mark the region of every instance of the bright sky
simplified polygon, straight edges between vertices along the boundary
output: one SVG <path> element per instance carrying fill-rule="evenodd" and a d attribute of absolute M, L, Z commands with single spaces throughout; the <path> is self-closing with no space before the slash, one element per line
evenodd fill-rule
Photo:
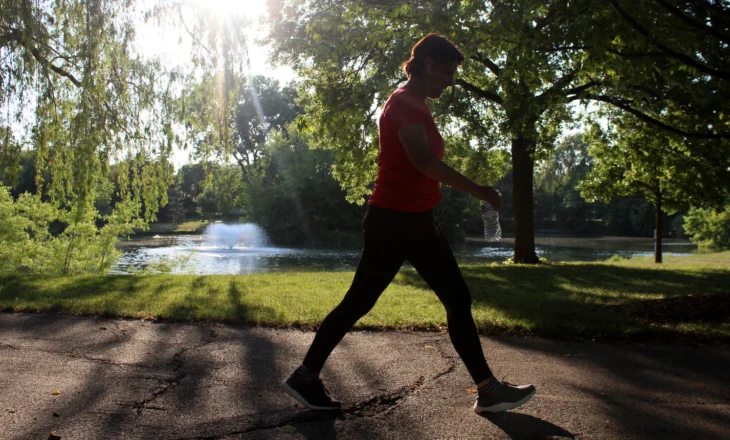
<path fill-rule="evenodd" d="M 273 68 L 267 61 L 269 48 L 256 45 L 255 41 L 264 37 L 265 33 L 261 28 L 259 21 L 266 13 L 266 0 L 195 0 L 206 9 L 216 14 L 223 16 L 234 14 L 244 16 L 252 23 L 251 27 L 245 30 L 249 43 L 249 51 L 252 73 L 253 75 L 261 74 L 276 78 L 283 84 L 297 77 L 292 70 L 286 67 Z M 187 57 L 186 46 L 178 44 L 179 29 L 171 32 L 167 29 L 149 23 L 138 35 L 144 51 L 153 54 L 167 55 L 172 62 L 185 62 Z M 154 4 L 167 4 L 180 1 L 178 0 L 155 0 Z M 148 4 L 150 0 L 142 0 L 143 3 Z"/>
<path fill-rule="evenodd" d="M 251 75 L 262 75 L 277 79 L 282 86 L 297 77 L 291 68 L 285 66 L 275 67 L 268 63 L 269 47 L 258 46 L 255 42 L 265 36 L 265 32 L 261 28 L 259 22 L 266 12 L 266 0 L 196 0 L 203 6 L 214 13 L 223 16 L 230 14 L 240 14 L 244 16 L 252 23 L 251 27 L 245 30 L 247 38 L 250 61 Z M 174 65 L 189 61 L 190 47 L 184 44 L 179 44 L 180 31 L 158 26 L 150 23 L 141 25 L 138 31 L 138 42 L 143 53 L 153 56 L 160 56 L 166 61 Z M 175 165 L 176 169 L 188 161 L 189 151 L 182 151 L 176 150 L 173 154 L 172 160 Z M 154 4 L 167 4 L 180 0 L 140 0 L 146 8 Z"/>

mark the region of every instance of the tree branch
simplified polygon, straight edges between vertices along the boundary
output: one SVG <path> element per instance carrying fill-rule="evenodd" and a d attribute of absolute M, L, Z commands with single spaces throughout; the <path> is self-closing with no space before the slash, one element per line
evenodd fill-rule
<path fill-rule="evenodd" d="M 583 46 L 572 45 L 570 46 L 560 46 L 549 48 L 551 47 L 540 47 L 535 49 L 536 51 L 545 52 L 560 52 L 574 50 L 588 50 L 592 48 L 591 46 L 587 46 L 583 45 Z"/>
<path fill-rule="evenodd" d="M 456 79 L 455 84 L 459 85 L 469 92 L 470 92 L 480 97 L 499 104 L 502 104 L 503 100 L 502 100 L 501 96 L 494 92 L 484 90 L 467 82 L 462 79 Z"/>
<path fill-rule="evenodd" d="M 537 30 L 541 30 L 552 22 L 553 22 L 555 18 L 559 11 L 556 7 L 548 12 L 544 18 L 540 20 L 536 27 Z"/>
<path fill-rule="evenodd" d="M 730 72 L 721 71 L 704 64 L 687 55 L 674 51 L 665 45 L 659 42 L 656 38 L 652 36 L 650 32 L 635 20 L 624 10 L 619 6 L 616 0 L 607 0 L 624 20 L 638 32 L 652 42 L 655 46 L 681 62 L 698 70 L 709 75 L 724 79 L 730 79 Z"/>
<path fill-rule="evenodd" d="M 195 34 L 191 32 L 184 20 L 182 13 L 182 11 L 178 6 L 178 9 L 177 9 L 180 21 L 188 34 L 194 41 L 194 42 L 198 44 L 198 46 L 204 49 L 208 54 L 212 56 L 213 55 L 209 48 L 199 40 Z"/>
<path fill-rule="evenodd" d="M 574 79 L 576 72 L 574 71 L 567 74 L 560 78 L 549 88 L 538 96 L 537 95 L 537 100 L 543 104 L 549 99 L 560 91 Z"/>
<path fill-rule="evenodd" d="M 501 73 L 501 69 L 498 65 L 487 58 L 483 58 L 478 54 L 470 57 L 470 58 L 481 63 L 491 71 L 495 76 L 499 77 Z"/>
<path fill-rule="evenodd" d="M 622 98 L 613 97 L 604 95 L 583 94 L 570 99 L 570 101 L 579 100 L 583 99 L 604 102 L 623 110 L 635 116 L 640 120 L 644 122 L 675 134 L 689 138 L 698 139 L 730 139 L 730 133 L 714 133 L 688 132 L 669 125 L 638 110 L 632 107 L 630 102 Z"/>
<path fill-rule="evenodd" d="M 570 96 L 573 95 L 577 97 L 582 93 L 592 87 L 598 85 L 598 83 L 594 82 L 592 80 L 587 83 L 580 86 L 575 87 L 571 89 L 569 89 L 564 92 L 564 96 L 568 97 L 572 99 L 574 97 Z"/>
<path fill-rule="evenodd" d="M 628 58 L 634 58 L 651 57 L 662 58 L 671 57 L 671 55 L 667 53 L 663 52 L 623 52 L 613 49 L 608 49 L 607 51 L 612 54 Z"/>
<path fill-rule="evenodd" d="M 11 41 L 15 41 L 31 53 L 34 58 L 44 67 L 49 68 L 57 74 L 64 77 L 68 78 L 72 83 L 78 87 L 81 87 L 81 82 L 76 79 L 74 75 L 62 68 L 55 65 L 41 55 L 40 51 L 36 48 L 32 46 L 26 41 L 23 39 L 20 33 L 17 29 L 11 29 L 9 34 L 1 35 L 0 40 L 5 44 Z"/>
<path fill-rule="evenodd" d="M 726 43 L 730 42 L 730 36 L 722 33 L 707 24 L 700 22 L 682 13 L 681 11 L 664 0 L 656 0 L 657 3 L 670 13 L 684 22 L 694 27 L 709 33 L 717 38 L 721 41 Z"/>

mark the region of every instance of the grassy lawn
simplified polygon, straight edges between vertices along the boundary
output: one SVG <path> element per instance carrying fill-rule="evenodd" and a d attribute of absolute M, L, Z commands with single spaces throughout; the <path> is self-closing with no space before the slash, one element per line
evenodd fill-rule
<path fill-rule="evenodd" d="M 594 263 L 570 263 L 533 266 L 511 265 L 465 265 L 462 271 L 472 291 L 474 317 L 480 331 L 488 334 L 519 333 L 569 339 L 645 339 L 730 341 L 730 319 L 717 319 L 717 315 L 728 316 L 720 307 L 727 307 L 728 301 L 709 308 L 715 317 L 698 314 L 684 318 L 683 310 L 693 311 L 693 299 L 723 298 L 730 293 L 730 252 L 684 257 L 666 256 L 664 264 L 655 265 L 650 258 Z M 179 320 L 213 320 L 222 322 L 315 328 L 344 295 L 354 274 L 350 272 L 293 272 L 238 276 L 171 275 L 44 277 L 24 275 L 0 276 L 0 309 L 8 311 L 49 312 Z M 356 328 L 443 330 L 446 325 L 445 311 L 437 299 L 414 270 L 402 270 L 371 312 L 357 323 Z M 669 319 L 648 318 L 625 312 L 626 306 L 649 305 L 653 311 L 664 299 L 674 297 L 686 299 Z"/>
<path fill-rule="evenodd" d="M 193 220 L 177 224 L 175 223 L 150 223 L 148 231 L 139 231 L 136 233 L 147 234 L 155 234 L 178 233 L 190 233 L 203 230 L 209 223 L 206 221 Z"/>
<path fill-rule="evenodd" d="M 176 229 L 172 232 L 194 232 L 203 229 L 208 225 L 208 221 L 199 221 L 188 221 L 178 224 Z"/>

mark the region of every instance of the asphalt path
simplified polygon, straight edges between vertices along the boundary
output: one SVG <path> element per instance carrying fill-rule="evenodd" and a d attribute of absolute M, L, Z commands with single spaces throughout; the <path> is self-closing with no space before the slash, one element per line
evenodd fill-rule
<path fill-rule="evenodd" d="M 537 386 L 537 396 L 518 410 L 483 417 L 473 413 L 474 385 L 451 344 L 447 333 L 351 331 L 333 353 L 321 374 L 331 393 L 343 402 L 343 412 L 333 414 L 306 410 L 282 390 L 279 384 L 301 361 L 315 333 L 296 330 L 195 323 L 176 323 L 35 314 L 0 313 L 0 439 L 47 439 L 52 433 L 63 439 L 622 439 L 730 439 L 730 347 L 722 345 L 704 347 L 557 341 L 533 338 L 483 337 L 482 342 L 491 367 L 499 377 L 513 383 L 531 383 Z"/>

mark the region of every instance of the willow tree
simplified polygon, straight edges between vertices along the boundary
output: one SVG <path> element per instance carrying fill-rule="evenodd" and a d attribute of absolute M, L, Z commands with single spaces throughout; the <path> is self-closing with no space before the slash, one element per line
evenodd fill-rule
<path fill-rule="evenodd" d="M 177 3 L 159 8 L 147 8 L 134 0 L 17 0 L 1 2 L 0 11 L 0 123 L 3 132 L 0 138 L 0 166 L 12 168 L 18 165 L 7 158 L 21 150 L 33 150 L 36 161 L 37 197 L 31 200 L 36 204 L 49 199 L 58 219 L 69 225 L 63 233 L 68 237 L 65 268 L 71 267 L 70 258 L 77 243 L 104 235 L 104 249 L 112 247 L 116 235 L 131 230 L 130 225 L 144 226 L 166 202 L 167 189 L 172 180 L 172 166 L 169 161 L 174 145 L 183 143 L 176 123 L 182 119 L 184 105 L 179 98 L 181 89 L 204 72 L 214 76 L 233 75 L 242 70 L 246 52 L 242 46 L 240 21 L 235 16 L 221 17 L 206 13 L 199 3 Z M 143 43 L 137 40 L 138 26 L 153 19 L 169 19 L 173 31 L 190 41 L 192 56 L 188 63 L 169 67 L 158 57 L 144 55 Z M 112 163 L 119 164 L 119 202 L 115 211 L 102 220 L 120 226 L 105 235 L 95 228 L 99 215 L 94 211 L 95 184 L 99 176 L 106 175 Z M 212 94 L 207 100 L 218 101 L 221 95 Z M 13 169 L 0 173 L 12 177 Z M 220 26 L 215 21 L 226 21 L 227 26 Z"/>
<path fill-rule="evenodd" d="M 119 173 L 123 180 L 131 176 L 128 182 L 122 182 L 122 199 L 135 200 L 146 209 L 144 219 L 151 220 L 160 204 L 164 204 L 172 170 L 169 160 L 174 145 L 183 145 L 182 132 L 176 124 L 184 120 L 185 103 L 181 98 L 181 90 L 205 76 L 213 78 L 221 86 L 205 97 L 205 105 L 226 108 L 227 92 L 234 88 L 223 80 L 242 75 L 247 57 L 244 18 L 231 13 L 225 17 L 206 9 L 203 2 L 177 2 L 151 8 L 135 0 L 20 0 L 2 3 L 0 15 L 0 104 L 4 110 L 0 116 L 4 130 L 3 148 L 11 151 L 21 144 L 36 151 L 38 189 L 60 205 L 75 206 L 80 216 L 91 210 L 95 175 L 106 172 L 111 162 L 144 164 L 135 171 Z M 138 40 L 139 26 L 152 26 L 153 20 L 187 43 L 184 61 L 168 65 L 160 56 L 146 54 L 145 46 L 155 42 Z M 14 130 L 16 139 L 11 139 L 11 126 L 23 128 Z"/>
<path fill-rule="evenodd" d="M 170 169 L 166 159 L 170 153 L 172 142 L 169 90 L 158 81 L 164 72 L 160 66 L 133 55 L 131 46 L 134 36 L 135 11 L 127 9 L 130 2 L 93 0 L 47 1 L 20 0 L 16 2 L 4 2 L 0 18 L 0 38 L 2 85 L 0 92 L 5 126 L 24 124 L 24 133 L 20 142 L 35 150 L 37 161 L 37 188 L 62 207 L 74 208 L 78 219 L 87 217 L 92 209 L 95 176 L 107 171 L 111 158 L 142 155 L 157 158 L 138 180 L 139 190 L 125 193 L 124 198 L 147 198 L 145 205 L 154 208 L 150 200 L 165 191 Z"/>

